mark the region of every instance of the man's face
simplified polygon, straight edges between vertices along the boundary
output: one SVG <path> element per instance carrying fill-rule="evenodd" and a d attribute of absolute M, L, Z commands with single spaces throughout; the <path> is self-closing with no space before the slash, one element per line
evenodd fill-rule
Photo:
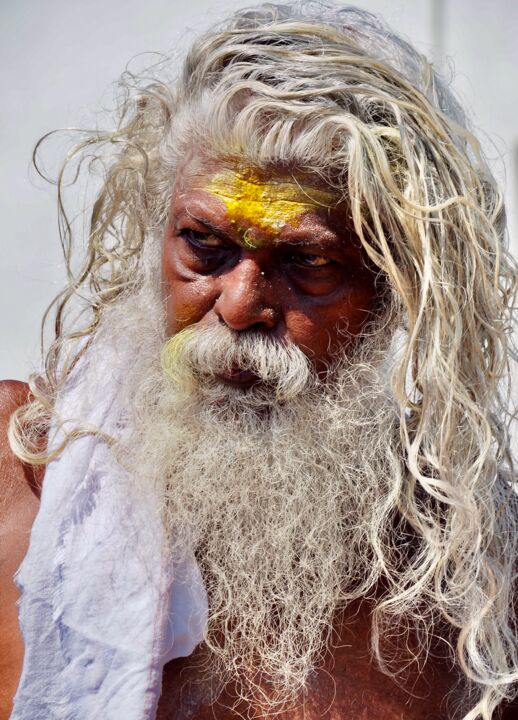
<path fill-rule="evenodd" d="M 135 411 L 135 430 L 124 447 L 124 459 L 158 487 L 174 556 L 193 548 L 208 592 L 209 612 L 205 658 L 214 675 L 209 684 L 218 687 L 219 678 L 237 683 L 244 697 L 258 698 L 257 677 L 271 679 L 272 695 L 260 703 L 291 701 L 310 676 L 330 636 L 335 615 L 348 601 L 365 596 L 376 585 L 381 567 L 373 550 L 385 536 L 385 519 L 390 519 L 400 475 L 396 411 L 386 392 L 384 362 L 395 328 L 378 311 L 375 275 L 367 266 L 347 215 L 329 189 L 300 174 L 262 175 L 253 170 L 191 157 L 178 169 L 163 252 L 163 278 L 168 340 L 155 327 L 162 308 L 151 273 L 140 297 L 119 306 L 125 324 L 139 334 L 141 351 L 126 379 Z M 379 320 L 362 337 L 361 328 L 374 312 Z M 331 362 L 333 373 L 318 376 Z"/>
<path fill-rule="evenodd" d="M 318 372 L 323 371 L 334 353 L 358 334 L 374 309 L 377 298 L 373 271 L 366 266 L 365 257 L 353 232 L 345 208 L 337 205 L 337 198 L 327 189 L 300 174 L 263 174 L 222 161 L 210 161 L 199 156 L 192 156 L 178 168 L 163 251 L 163 278 L 165 287 L 167 334 L 173 335 L 196 322 L 208 327 L 221 324 L 235 331 L 253 330 L 267 333 L 272 339 L 294 342 L 311 361 Z M 220 380 L 236 387 L 246 387 L 255 381 L 250 375 L 233 368 Z"/>

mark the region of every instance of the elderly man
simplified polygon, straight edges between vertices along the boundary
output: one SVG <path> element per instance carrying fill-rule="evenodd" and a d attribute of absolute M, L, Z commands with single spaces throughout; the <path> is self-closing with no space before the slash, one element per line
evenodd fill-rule
<path fill-rule="evenodd" d="M 462 111 L 425 59 L 370 14 L 350 7 L 296 3 L 242 11 L 195 43 L 176 82 L 144 80 L 127 88 L 116 131 L 87 135 L 75 152 L 104 168 L 103 185 L 93 209 L 83 267 L 67 255 L 70 283 L 57 302 L 56 334 L 43 371 L 26 385 L 4 382 L 3 416 L 10 443 L 3 446 L 2 615 L 2 717 L 19 719 L 284 718 L 368 720 L 512 717 L 518 666 L 513 598 L 517 508 L 504 394 L 515 268 L 503 242 L 505 226 L 500 194 L 466 126 Z M 63 217 L 65 240 L 71 248 L 73 230 Z"/>

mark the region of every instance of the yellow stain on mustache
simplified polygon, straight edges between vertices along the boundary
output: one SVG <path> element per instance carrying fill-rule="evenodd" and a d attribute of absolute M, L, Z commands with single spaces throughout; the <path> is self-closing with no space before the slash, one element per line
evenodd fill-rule
<path fill-rule="evenodd" d="M 283 180 L 274 180 L 262 181 L 259 176 L 251 171 L 239 172 L 225 171 L 214 175 L 207 187 L 207 191 L 219 198 L 225 203 L 229 219 L 234 224 L 251 226 L 270 235 L 276 235 L 287 225 L 298 226 L 304 214 L 322 208 L 334 207 L 337 198 L 333 193 Z M 258 247 L 258 242 L 250 239 L 250 228 L 244 234 L 242 240 L 247 247 Z"/>
<path fill-rule="evenodd" d="M 192 338 L 196 333 L 197 329 L 195 325 L 190 325 L 185 328 L 168 339 L 163 346 L 160 355 L 160 362 L 162 369 L 173 381 L 177 386 L 185 388 L 190 384 L 187 375 L 181 371 L 181 365 L 178 361 L 182 351 L 182 346 Z"/>

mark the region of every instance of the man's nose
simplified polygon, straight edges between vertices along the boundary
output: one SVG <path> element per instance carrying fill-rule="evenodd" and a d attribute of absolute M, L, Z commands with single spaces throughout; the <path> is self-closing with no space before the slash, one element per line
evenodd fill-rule
<path fill-rule="evenodd" d="M 252 256 L 241 260 L 235 267 L 223 274 L 220 278 L 222 284 L 220 294 L 215 304 L 214 309 L 220 320 L 233 330 L 240 331 L 257 327 L 257 329 L 270 330 L 276 326 L 279 320 L 280 314 L 272 283 L 266 276 L 257 259 Z"/>

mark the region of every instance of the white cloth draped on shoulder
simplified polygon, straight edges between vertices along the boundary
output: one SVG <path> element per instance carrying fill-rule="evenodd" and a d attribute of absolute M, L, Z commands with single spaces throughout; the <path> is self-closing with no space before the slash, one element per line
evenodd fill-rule
<path fill-rule="evenodd" d="M 106 442 L 91 434 L 74 439 L 57 459 L 49 463 L 44 480 L 40 509 L 32 529 L 29 550 L 15 578 L 21 591 L 20 622 L 25 644 L 24 665 L 10 720 L 152 720 L 156 714 L 164 664 L 175 657 L 188 656 L 204 636 L 207 617 L 207 597 L 194 555 L 189 551 L 176 563 L 169 557 L 157 492 L 136 493 L 135 482 L 116 462 Z M 82 357 L 57 401 L 57 414 L 68 430 L 89 424 L 116 438 L 127 431 L 118 395 L 119 379 L 129 359 L 120 353 L 109 359 L 94 344 Z M 50 442 L 59 444 L 64 430 L 54 428 Z"/>

